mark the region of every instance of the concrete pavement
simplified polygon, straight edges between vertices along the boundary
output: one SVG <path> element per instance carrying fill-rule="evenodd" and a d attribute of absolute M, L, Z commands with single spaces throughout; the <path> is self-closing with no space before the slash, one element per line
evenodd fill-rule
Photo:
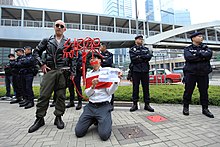
<path fill-rule="evenodd" d="M 201 146 L 216 147 L 220 147 L 220 107 L 210 106 L 210 110 L 215 116 L 214 120 L 201 114 L 201 106 L 193 105 L 190 106 L 190 116 L 182 116 L 182 105 L 162 104 L 151 104 L 156 111 L 152 113 L 143 110 L 143 105 L 140 103 L 141 109 L 134 112 L 129 112 L 129 107 L 116 107 L 112 113 L 113 129 L 110 139 L 102 142 L 97 134 L 97 130 L 95 126 L 91 127 L 86 135 L 82 138 L 77 138 L 74 133 L 74 129 L 82 110 L 76 111 L 75 108 L 66 109 L 65 115 L 63 117 L 65 124 L 65 128 L 59 131 L 53 123 L 55 117 L 53 113 L 54 108 L 49 108 L 45 120 L 46 124 L 36 132 L 30 134 L 26 132 L 31 124 L 32 125 L 35 119 L 35 115 L 36 107 L 26 110 L 20 107 L 16 104 L 11 105 L 8 101 L 0 101 L 0 147 L 9 147 L 13 146 L 18 147 L 42 147 L 56 146 L 59 147 L 113 147 L 118 147 L 122 146 L 131 147 L 145 146 L 156 147 L 168 147 L 178 146 L 182 147 L 186 146 L 193 147 Z M 161 121 L 162 122 L 153 122 L 149 120 L 153 118 L 157 121 Z M 157 117 L 162 115 L 162 119 Z M 164 117 L 167 120 L 162 121 Z"/>

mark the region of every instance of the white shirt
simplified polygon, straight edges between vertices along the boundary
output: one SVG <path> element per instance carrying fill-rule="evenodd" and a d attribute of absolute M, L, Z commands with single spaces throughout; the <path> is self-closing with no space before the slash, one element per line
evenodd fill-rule
<path fill-rule="evenodd" d="M 98 103 L 108 101 L 110 102 L 112 97 L 112 94 L 117 90 L 118 86 L 118 84 L 115 84 L 113 81 L 113 84 L 108 88 L 94 89 L 90 88 L 92 87 L 85 89 L 85 94 L 89 97 L 89 101 L 93 103 Z M 94 76 L 99 75 L 100 70 L 95 71 L 93 70 L 89 72 L 88 72 L 86 76 L 86 77 L 90 77 Z"/>

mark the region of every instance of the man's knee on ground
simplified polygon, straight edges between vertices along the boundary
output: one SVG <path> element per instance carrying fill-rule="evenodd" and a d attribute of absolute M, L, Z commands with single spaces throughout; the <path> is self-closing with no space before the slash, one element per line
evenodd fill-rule
<path fill-rule="evenodd" d="M 81 129 L 77 127 L 75 129 L 75 134 L 77 137 L 81 137 L 85 136 L 86 132 L 87 131 L 84 131 Z"/>
<path fill-rule="evenodd" d="M 108 140 L 111 135 L 111 131 L 107 131 L 109 132 L 105 131 L 107 132 L 100 131 L 102 132 L 99 132 L 99 137 L 100 135 L 101 140 L 105 141 Z"/>

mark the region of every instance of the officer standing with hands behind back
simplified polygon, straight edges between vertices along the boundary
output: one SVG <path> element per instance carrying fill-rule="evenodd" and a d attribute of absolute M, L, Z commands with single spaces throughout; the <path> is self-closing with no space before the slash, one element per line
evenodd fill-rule
<path fill-rule="evenodd" d="M 184 57 L 186 61 L 185 64 L 184 69 L 183 67 L 185 78 L 185 90 L 183 96 L 183 114 L 185 115 L 189 115 L 189 106 L 196 83 L 200 93 L 200 102 L 202 106 L 202 113 L 208 117 L 213 118 L 214 118 L 214 115 L 209 111 L 208 106 L 208 93 L 209 79 L 208 74 L 213 71 L 210 64 L 210 60 L 212 56 L 212 51 L 208 48 L 209 47 L 201 42 L 203 42 L 203 38 L 202 33 L 198 32 L 194 33 L 190 36 L 190 37 L 192 41 L 192 44 L 184 49 Z"/>
<path fill-rule="evenodd" d="M 133 105 L 130 110 L 132 112 L 137 110 L 138 108 L 137 101 L 138 103 L 139 97 L 139 86 L 141 81 L 143 92 L 143 94 L 145 105 L 144 109 L 150 112 L 154 112 L 154 109 L 149 105 L 150 101 L 149 88 L 149 62 L 153 56 L 149 49 L 143 46 L 143 36 L 141 35 L 139 35 L 135 37 L 135 44 L 129 51 L 131 62 L 131 68 L 133 69 L 130 69 L 132 73 L 131 75 L 132 75 L 133 92 L 132 97 L 133 101 Z"/>

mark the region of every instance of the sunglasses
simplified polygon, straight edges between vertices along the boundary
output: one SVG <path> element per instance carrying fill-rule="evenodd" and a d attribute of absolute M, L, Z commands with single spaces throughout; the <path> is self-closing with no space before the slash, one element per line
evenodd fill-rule
<path fill-rule="evenodd" d="M 60 24 L 56 24 L 54 25 L 58 28 L 64 28 L 64 25 Z"/>

